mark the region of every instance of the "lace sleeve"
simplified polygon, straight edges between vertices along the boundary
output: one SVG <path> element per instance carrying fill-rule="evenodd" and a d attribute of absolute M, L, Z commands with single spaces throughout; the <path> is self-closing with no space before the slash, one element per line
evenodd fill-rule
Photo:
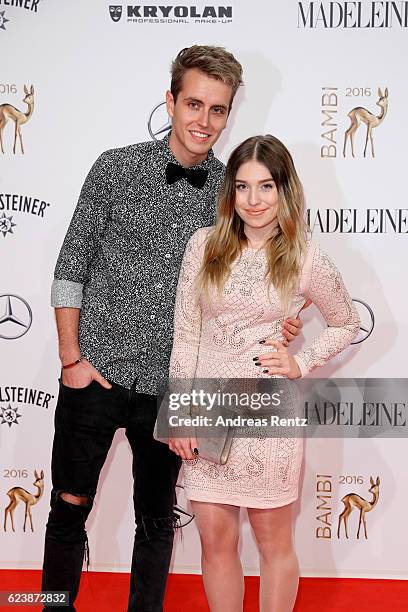
<path fill-rule="evenodd" d="M 360 320 L 351 298 L 345 287 L 340 273 L 327 255 L 321 251 L 318 246 L 314 246 L 311 256 L 312 260 L 310 272 L 310 279 L 306 291 L 308 296 L 318 308 L 323 316 L 328 326 L 314 341 L 311 346 L 294 356 L 303 376 L 318 366 L 322 366 L 329 360 L 348 346 L 356 335 L 359 329 Z"/>
<path fill-rule="evenodd" d="M 187 244 L 182 263 L 177 288 L 174 318 L 174 334 L 169 373 L 171 378 L 184 378 L 193 379 L 195 374 L 201 331 L 201 309 L 197 298 L 196 281 L 201 262 L 200 246 L 204 243 L 203 229 L 200 229 L 192 236 Z"/>

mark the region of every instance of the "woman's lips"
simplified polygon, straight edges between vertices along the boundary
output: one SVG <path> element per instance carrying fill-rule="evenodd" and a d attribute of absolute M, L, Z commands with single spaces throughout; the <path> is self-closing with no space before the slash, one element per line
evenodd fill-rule
<path fill-rule="evenodd" d="M 255 211 L 251 210 L 247 210 L 246 213 L 251 216 L 258 216 L 262 214 L 262 213 L 266 211 L 266 209 L 264 209 L 262 210 Z"/>

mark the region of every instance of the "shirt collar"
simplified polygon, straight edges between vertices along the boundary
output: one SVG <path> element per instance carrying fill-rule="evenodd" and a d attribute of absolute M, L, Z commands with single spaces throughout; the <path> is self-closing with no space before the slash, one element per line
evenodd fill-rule
<path fill-rule="evenodd" d="M 161 151 L 164 164 L 165 163 L 172 162 L 176 164 L 181 165 L 179 161 L 175 157 L 169 145 L 169 141 L 171 133 L 171 131 L 160 141 L 158 141 Z M 198 168 L 203 169 L 210 170 L 214 159 L 214 153 L 212 149 L 210 149 L 207 154 L 207 158 L 200 163 L 190 167 L 188 167 L 194 169 Z"/>

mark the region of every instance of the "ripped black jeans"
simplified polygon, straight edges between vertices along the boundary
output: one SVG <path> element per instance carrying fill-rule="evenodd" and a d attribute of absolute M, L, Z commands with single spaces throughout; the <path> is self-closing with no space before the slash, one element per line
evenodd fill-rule
<path fill-rule="evenodd" d="M 107 390 L 94 381 L 85 389 L 72 389 L 61 385 L 55 415 L 55 433 L 52 456 L 52 481 L 51 508 L 46 530 L 42 589 L 49 591 L 70 591 L 70 611 L 75 610 L 74 603 L 78 592 L 87 538 L 84 524 L 91 510 L 100 473 L 117 429 L 123 427 L 133 452 L 134 504 L 136 527 L 131 572 L 128 612 L 161 612 L 162 608 L 177 518 L 173 511 L 175 500 L 175 488 L 181 461 L 165 444 L 155 441 L 152 435 L 157 412 L 157 397 L 135 392 L 114 383 L 111 390 Z M 70 504 L 59 497 L 62 492 L 88 497 L 89 503 L 85 506 Z M 49 606 L 46 611 L 62 609 Z"/>

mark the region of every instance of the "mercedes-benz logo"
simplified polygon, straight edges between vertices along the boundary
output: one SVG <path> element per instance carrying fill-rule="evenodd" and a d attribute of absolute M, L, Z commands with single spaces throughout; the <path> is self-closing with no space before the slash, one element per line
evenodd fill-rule
<path fill-rule="evenodd" d="M 360 324 L 360 331 L 356 339 L 350 344 L 359 344 L 367 340 L 372 333 L 374 329 L 375 323 L 375 318 L 374 313 L 371 307 L 365 302 L 354 297 L 353 301 L 357 307 L 357 310 L 359 314 L 361 323 Z"/>
<path fill-rule="evenodd" d="M 26 334 L 30 328 L 32 323 L 32 311 L 30 305 L 22 297 L 12 294 L 2 294 L 0 297 L 0 338 L 8 340 L 11 340 L 19 338 Z"/>
<path fill-rule="evenodd" d="M 167 115 L 166 102 L 160 102 L 152 111 L 149 117 L 147 126 L 150 135 L 153 140 L 158 140 L 157 136 L 168 132 L 172 128 L 171 118 Z M 153 124 L 162 126 L 157 128 L 153 127 L 152 123 Z"/>

